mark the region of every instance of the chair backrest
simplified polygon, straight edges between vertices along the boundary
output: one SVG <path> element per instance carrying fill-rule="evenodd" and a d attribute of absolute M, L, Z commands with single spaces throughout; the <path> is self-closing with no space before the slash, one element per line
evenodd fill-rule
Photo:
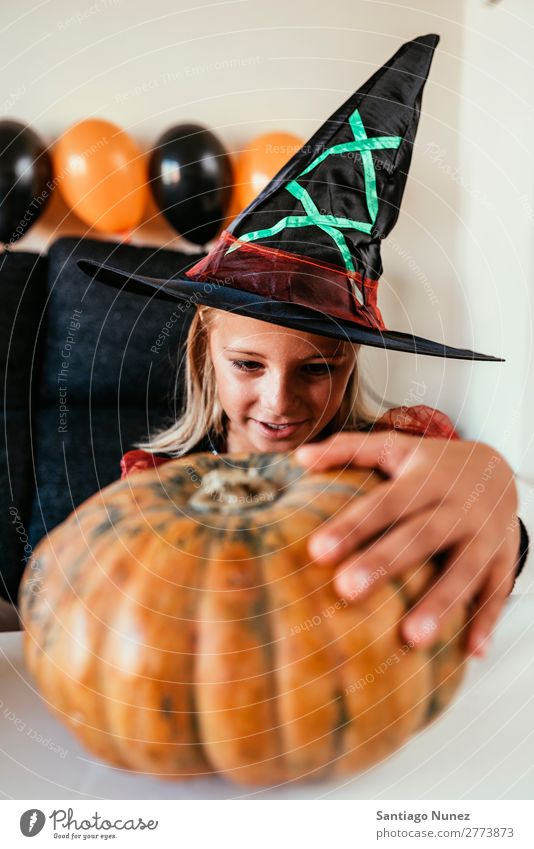
<path fill-rule="evenodd" d="M 22 494 L 13 498 L 22 522 L 18 530 L 11 526 L 8 542 L 11 547 L 0 568 L 7 579 L 0 591 L 13 599 L 27 558 L 39 540 L 93 493 L 120 476 L 119 457 L 156 428 L 173 420 L 177 411 L 171 401 L 176 389 L 180 403 L 181 374 L 179 365 L 193 311 L 168 302 L 120 292 L 88 278 L 77 268 L 77 260 L 83 257 L 111 263 L 129 271 L 165 278 L 184 270 L 199 258 L 169 250 L 132 246 L 89 239 L 61 238 L 52 245 L 45 260 L 32 257 L 40 271 L 38 298 L 24 300 L 26 341 L 18 340 L 24 356 L 17 368 L 23 368 L 28 391 L 21 380 L 16 391 L 10 379 L 6 384 L 19 418 L 12 414 L 5 446 L 5 476 L 15 478 Z M 14 254 L 8 261 L 18 267 L 19 288 L 24 288 L 30 262 L 17 261 Z M 21 539 L 26 546 L 22 560 L 12 553 L 14 541 L 20 553 Z M 26 421 L 25 439 L 18 440 L 20 421 Z M 6 373 L 9 377 L 12 356 L 9 352 Z"/>
<path fill-rule="evenodd" d="M 2 382 L 1 432 L 0 447 L 0 595 L 11 600 L 15 597 L 25 560 L 31 549 L 28 533 L 29 519 L 34 492 L 31 458 L 31 425 L 30 414 L 32 383 L 37 384 L 40 373 L 39 362 L 34 361 L 35 344 L 46 298 L 47 257 L 20 251 L 11 251 L 0 255 L 0 371 Z"/>

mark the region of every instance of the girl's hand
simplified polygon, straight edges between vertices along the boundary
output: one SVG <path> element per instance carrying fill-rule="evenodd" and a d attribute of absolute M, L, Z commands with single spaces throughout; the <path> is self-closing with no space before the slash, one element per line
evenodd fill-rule
<path fill-rule="evenodd" d="M 342 467 L 379 467 L 389 478 L 364 496 L 355 499 L 310 538 L 310 555 L 319 563 L 339 564 L 334 580 L 337 592 L 348 601 L 359 598 L 379 582 L 440 552 L 444 552 L 445 568 L 430 590 L 402 621 L 403 637 L 425 647 L 434 643 L 447 616 L 473 600 L 476 606 L 468 628 L 467 652 L 481 656 L 514 582 L 520 541 L 520 530 L 516 514 L 518 499 L 513 472 L 503 457 L 488 445 L 472 441 L 432 439 L 390 431 L 374 433 L 341 432 L 321 442 L 302 446 L 295 451 L 295 458 L 301 465 L 316 471 Z M 374 542 L 369 541 L 381 532 Z"/>

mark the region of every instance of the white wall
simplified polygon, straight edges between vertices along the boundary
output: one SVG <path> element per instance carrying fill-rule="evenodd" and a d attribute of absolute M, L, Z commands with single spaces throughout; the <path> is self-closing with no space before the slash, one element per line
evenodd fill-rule
<path fill-rule="evenodd" d="M 120 0 L 31 2 L 4 8 L 2 50 L 3 114 L 30 123 L 48 144 L 77 119 L 92 116 L 106 117 L 124 127 L 146 151 L 164 129 L 180 121 L 196 121 L 212 127 L 231 152 L 237 152 L 261 131 L 281 129 L 306 137 L 405 40 L 432 30 L 442 35 L 424 97 L 422 117 L 400 221 L 384 245 L 384 275 L 378 299 L 388 326 L 506 357 L 505 364 L 463 363 L 366 349 L 367 377 L 384 404 L 422 401 L 447 411 L 465 436 L 492 441 L 521 471 L 534 477 L 534 449 L 529 448 L 534 409 L 527 385 L 533 381 L 530 355 L 532 244 L 534 205 L 532 154 L 534 90 L 530 58 L 534 26 L 534 5 L 528 0 L 468 0 L 395 0 L 331 0 L 205 2 Z M 17 247 L 26 250 L 42 249 L 60 233 L 84 234 L 84 228 L 56 197 L 43 218 Z M 151 219 L 136 232 L 135 243 L 180 245 L 180 240 L 152 208 Z"/>
<path fill-rule="evenodd" d="M 530 445 L 534 408 L 532 404 L 532 292 L 534 205 L 534 166 L 532 141 L 534 137 L 534 72 L 531 59 L 534 40 L 534 5 L 524 0 L 507 0 L 487 15 L 481 4 L 468 4 L 465 26 L 465 57 L 462 92 L 460 163 L 463 170 L 484 193 L 484 200 L 467 191 L 462 201 L 462 225 L 458 231 L 457 263 L 470 282 L 467 288 L 468 318 L 484 349 L 499 351 L 507 359 L 505 364 L 480 369 L 475 381 L 473 368 L 462 418 L 466 428 L 476 437 L 480 433 L 509 457 L 524 474 L 531 474 L 534 453 Z"/>

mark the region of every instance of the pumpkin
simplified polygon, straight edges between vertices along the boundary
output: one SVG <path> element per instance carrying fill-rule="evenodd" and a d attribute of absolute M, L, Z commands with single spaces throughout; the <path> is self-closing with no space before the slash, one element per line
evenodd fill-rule
<path fill-rule="evenodd" d="M 304 471 L 288 453 L 215 456 L 203 453 L 178 459 L 118 481 L 92 496 L 38 545 L 23 577 L 20 599 L 26 661 L 47 704 L 91 752 L 116 766 L 173 779 L 187 779 L 218 771 L 241 785 L 262 785 L 301 779 L 334 777 L 358 772 L 390 754 L 448 705 L 463 676 L 465 610 L 448 621 L 437 643 L 428 651 L 404 643 L 399 628 L 400 619 L 435 579 L 437 566 L 431 561 L 416 564 L 400 576 L 381 581 L 366 597 L 349 604 L 336 594 L 333 583 L 334 568 L 310 561 L 306 543 L 311 533 L 352 499 L 372 489 L 384 478 L 369 470 Z"/>

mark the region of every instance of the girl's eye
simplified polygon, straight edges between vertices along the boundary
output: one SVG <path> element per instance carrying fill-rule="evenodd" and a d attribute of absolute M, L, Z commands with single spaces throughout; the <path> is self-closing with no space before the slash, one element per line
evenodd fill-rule
<path fill-rule="evenodd" d="M 330 365 L 326 363 L 313 363 L 307 365 L 308 373 L 315 376 L 328 375 L 332 373 L 335 369 L 335 365 Z"/>
<path fill-rule="evenodd" d="M 254 361 L 234 360 L 232 362 L 232 366 L 242 371 L 253 371 L 262 366 L 260 363 Z"/>
<path fill-rule="evenodd" d="M 303 366 L 303 369 L 306 374 L 313 376 L 319 376 L 330 375 L 335 370 L 335 366 L 324 363 L 310 363 Z M 262 368 L 262 364 L 256 361 L 236 360 L 232 360 L 232 366 L 240 371 L 249 372 L 257 371 L 258 369 Z"/>

